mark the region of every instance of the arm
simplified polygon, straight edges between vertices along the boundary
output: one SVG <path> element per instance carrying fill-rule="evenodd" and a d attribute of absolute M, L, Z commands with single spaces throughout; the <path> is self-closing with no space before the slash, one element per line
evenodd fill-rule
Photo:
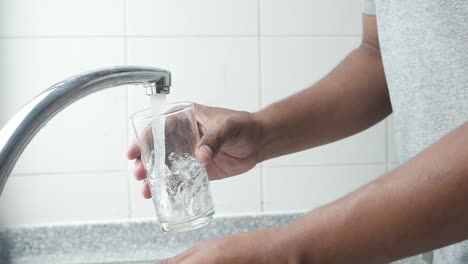
<path fill-rule="evenodd" d="M 424 151 L 404 165 L 330 205 L 315 210 L 299 220 L 281 228 L 280 238 L 289 240 L 290 252 L 296 252 L 296 257 L 307 263 L 384 263 L 461 241 L 468 238 L 468 212 L 466 205 L 468 198 L 468 121 L 463 125 Z"/>
<path fill-rule="evenodd" d="M 311 87 L 280 102 L 273 104 L 255 114 L 199 105 L 196 106 L 197 120 L 202 133 L 202 137 L 195 152 L 197 158 L 206 164 L 210 179 L 219 179 L 240 174 L 249 170 L 262 161 L 282 155 L 329 143 L 356 133 L 370 127 L 392 112 L 380 54 L 375 16 L 363 16 L 364 33 L 362 44 L 352 52 L 330 73 L 323 79 Z M 131 145 L 128 154 L 129 159 L 136 159 L 135 177 L 139 180 L 146 179 L 146 171 L 140 159 L 140 151 L 137 145 Z M 151 198 L 148 186 L 144 185 L 143 193 L 146 198 Z"/>
<path fill-rule="evenodd" d="M 363 16 L 364 33 L 362 44 L 348 55 L 333 71 L 315 85 L 279 102 L 275 103 L 255 114 L 263 128 L 263 139 L 260 156 L 260 161 L 269 159 L 290 153 L 329 143 L 346 137 L 359 132 L 382 120 L 392 112 L 379 47 L 376 20 L 375 16 L 368 16 Z"/>
<path fill-rule="evenodd" d="M 433 249 L 468 238 L 468 211 L 466 207 L 468 194 L 468 123 L 465 124 L 420 154 L 405 165 L 391 172 L 337 201 L 314 211 L 288 225 L 210 240 L 197 245 L 182 254 L 168 260 L 167 263 L 318 263 L 383 263 Z M 253 128 L 258 120 L 262 124 L 265 150 L 261 156 L 263 160 L 336 140 L 364 129 L 377 122 L 389 114 L 391 109 L 380 56 L 374 17 L 364 16 L 364 43 L 349 55 L 335 70 L 314 86 L 278 103 L 272 105 L 254 115 L 255 119 L 241 126 L 231 119 L 231 127 Z M 235 144 L 224 144 L 228 147 L 246 143 L 241 137 L 234 140 Z M 244 131 L 233 130 L 235 135 L 252 134 Z M 250 142 L 260 141 L 260 137 L 256 138 Z M 252 149 L 259 149 L 253 142 Z M 291 130 L 292 125 L 297 129 Z"/>

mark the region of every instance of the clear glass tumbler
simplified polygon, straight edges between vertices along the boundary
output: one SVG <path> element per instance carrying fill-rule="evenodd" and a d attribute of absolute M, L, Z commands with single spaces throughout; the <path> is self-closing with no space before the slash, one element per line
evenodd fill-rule
<path fill-rule="evenodd" d="M 141 157 L 148 175 L 147 179 L 152 195 L 159 222 L 163 231 L 185 231 L 192 230 L 207 224 L 212 220 L 214 213 L 214 207 L 209 185 L 209 180 L 205 166 L 195 158 L 194 152 L 200 138 L 193 103 L 175 103 L 166 105 L 163 113 L 159 113 L 157 118 L 153 118 L 153 112 L 151 108 L 134 113 L 131 118 L 138 144 L 141 150 Z"/>

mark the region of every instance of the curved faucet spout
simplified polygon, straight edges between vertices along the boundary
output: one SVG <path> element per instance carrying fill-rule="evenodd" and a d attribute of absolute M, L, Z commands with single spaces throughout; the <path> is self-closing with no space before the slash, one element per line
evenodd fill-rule
<path fill-rule="evenodd" d="M 116 67 L 99 70 L 86 73 L 69 78 L 51 87 L 40 94 L 23 107 L 0 131 L 0 196 L 8 177 L 22 152 L 39 130 L 54 116 L 69 105 L 78 100 L 94 92 L 115 86 L 129 84 L 143 84 L 147 95 L 151 95 L 161 93 L 168 94 L 171 84 L 171 75 L 169 71 L 154 68 L 144 67 L 127 67 Z"/>

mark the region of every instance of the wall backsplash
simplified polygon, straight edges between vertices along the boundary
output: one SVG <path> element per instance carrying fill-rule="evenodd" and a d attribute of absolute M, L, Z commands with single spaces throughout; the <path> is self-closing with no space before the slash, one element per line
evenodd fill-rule
<path fill-rule="evenodd" d="M 290 0 L 183 0 L 89 0 L 57 1 L 0 0 L 0 127 L 36 94 L 63 79 L 83 71 L 114 65 L 143 65 L 169 69 L 173 76 L 172 94 L 167 97 L 168 101 L 188 101 L 248 111 L 255 111 L 312 84 L 333 68 L 348 52 L 359 45 L 361 36 L 361 8 L 359 0 L 322 0 L 312 1 Z M 0 198 L 0 224 L 6 226 L 123 220 L 156 217 L 151 202 L 140 197 L 141 184 L 133 179 L 133 162 L 126 161 L 126 149 L 133 136 L 129 124 L 129 114 L 149 106 L 149 99 L 140 88 L 120 87 L 97 93 L 76 103 L 55 117 L 32 141 L 18 162 Z M 244 175 L 211 183 L 218 214 L 240 214 L 279 211 L 304 211 L 334 200 L 384 173 L 396 165 L 391 129 L 391 118 L 355 136 L 326 146 L 265 162 Z"/>

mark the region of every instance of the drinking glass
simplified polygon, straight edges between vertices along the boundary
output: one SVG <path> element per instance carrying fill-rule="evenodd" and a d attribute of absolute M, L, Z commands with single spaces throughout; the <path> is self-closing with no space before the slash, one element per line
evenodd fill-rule
<path fill-rule="evenodd" d="M 205 165 L 196 159 L 194 153 L 200 137 L 193 104 L 188 102 L 167 104 L 161 113 L 156 112 L 151 108 L 140 111 L 130 116 L 138 144 L 141 150 L 141 158 L 147 173 L 147 181 L 150 188 L 159 223 L 163 231 L 186 231 L 195 229 L 207 224 L 213 219 L 214 207 L 209 185 L 209 181 Z"/>

